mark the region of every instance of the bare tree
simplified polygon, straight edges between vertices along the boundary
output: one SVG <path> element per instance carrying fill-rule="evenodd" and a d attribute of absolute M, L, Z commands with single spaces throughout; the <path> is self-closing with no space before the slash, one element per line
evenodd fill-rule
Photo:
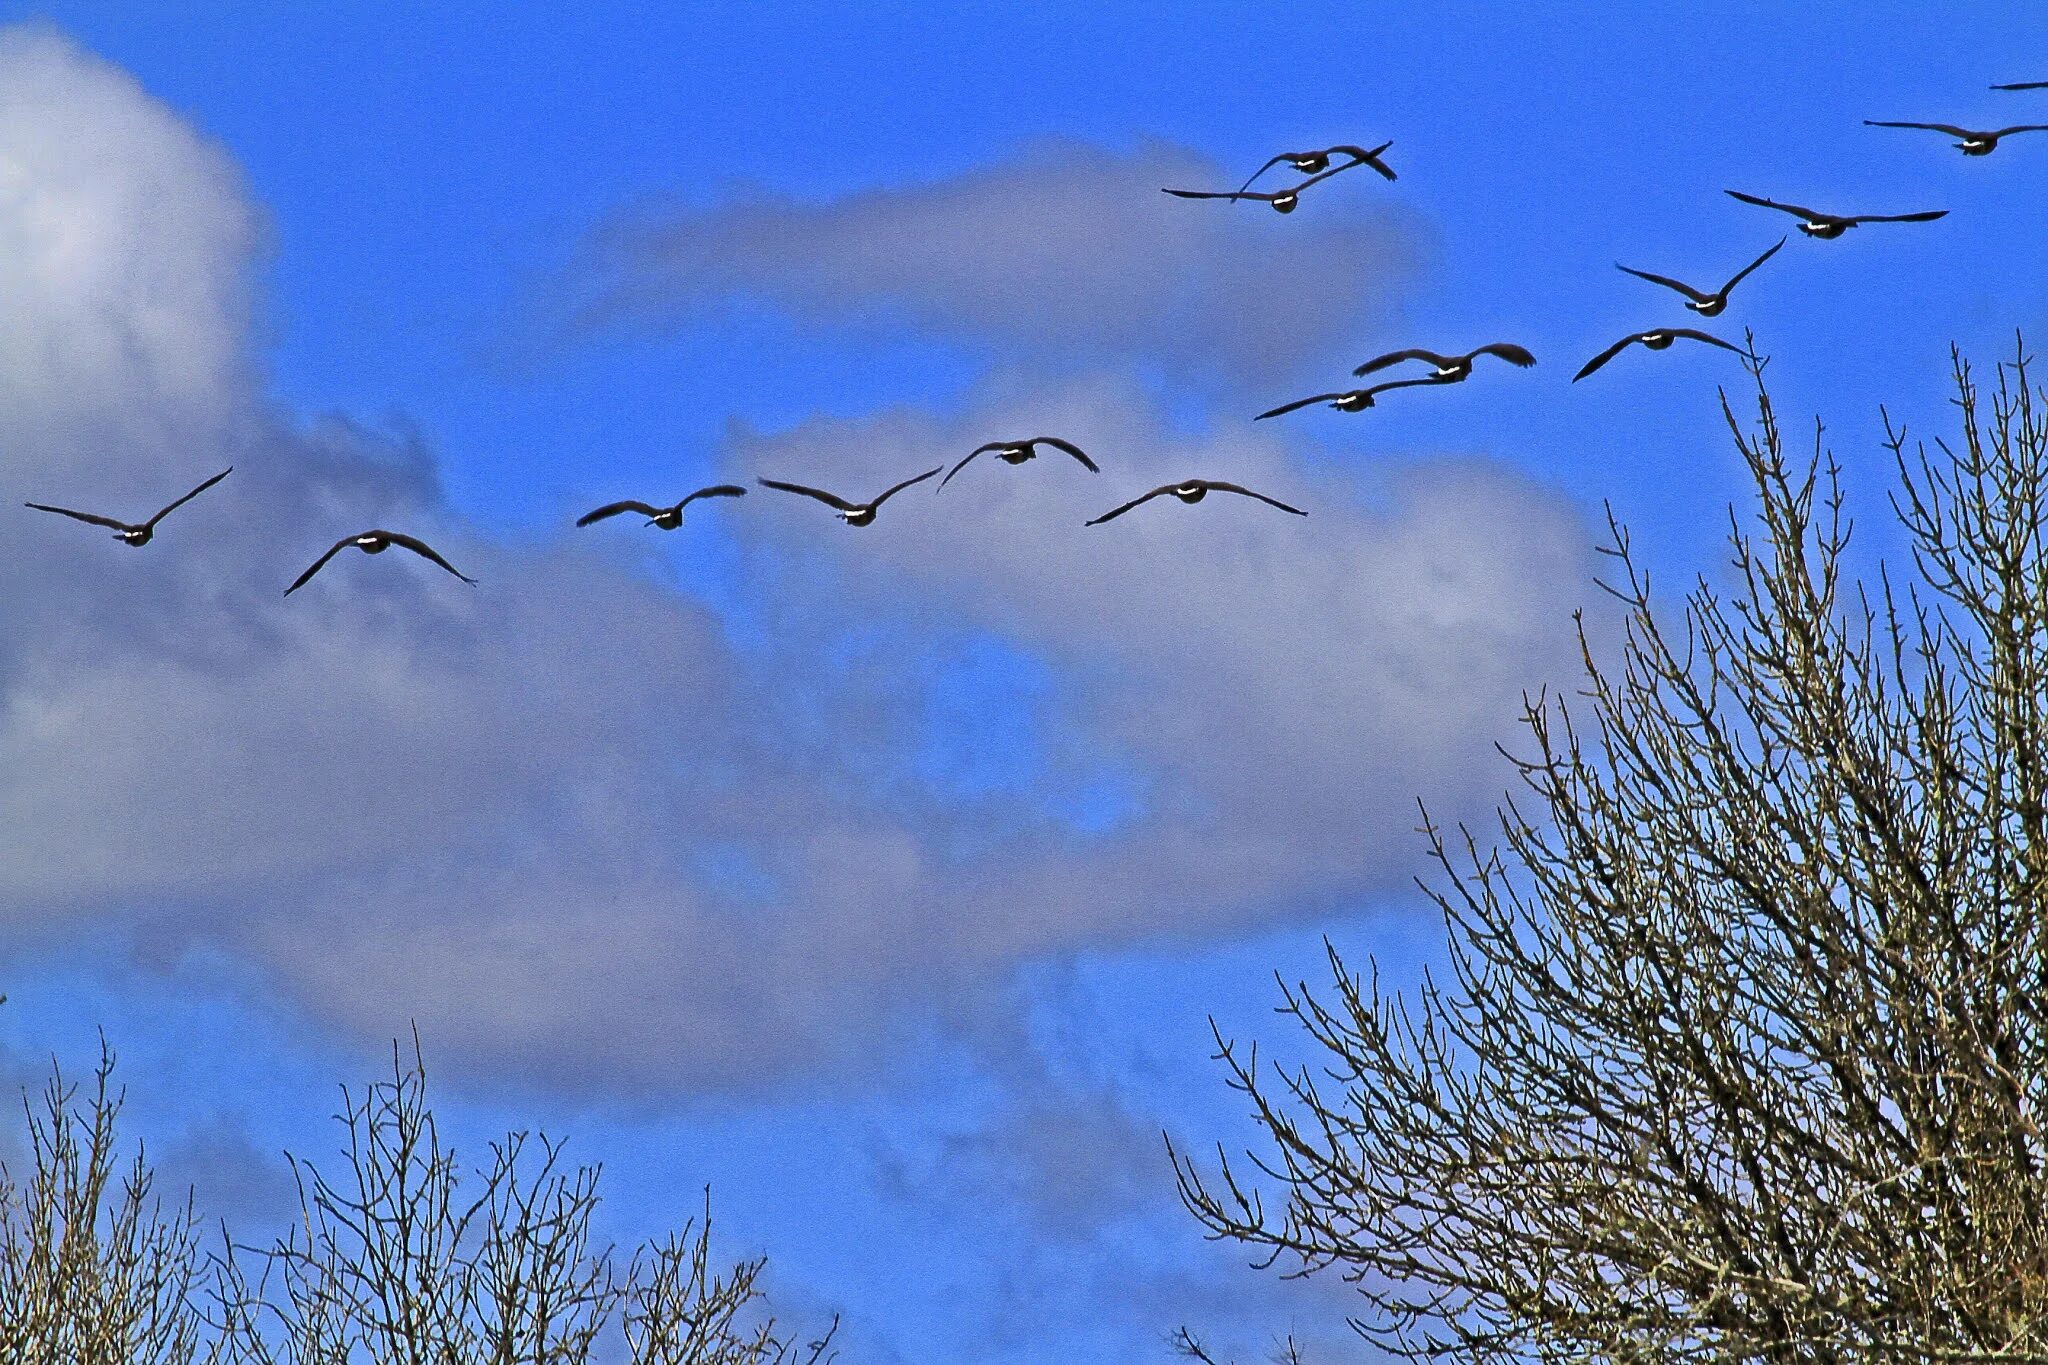
<path fill-rule="evenodd" d="M 1282 1011 L 1307 1031 L 1321 1066 L 1275 1069 L 1218 1035 L 1221 1058 L 1264 1135 L 1249 1163 L 1173 1156 L 1184 1202 L 1215 1236 L 1240 1240 L 1293 1273 L 1343 1272 L 1364 1296 L 1355 1328 L 1383 1348 L 1446 1359 L 2048 1361 L 2048 1154 L 2039 1125 L 2048 1088 L 2048 547 L 2048 430 L 2021 356 L 1983 396 L 1957 356 L 1961 432 L 1930 451 L 1885 422 L 1900 481 L 1891 501 L 1913 548 L 1911 581 L 1851 581 L 1839 470 L 1817 433 L 1811 459 L 1789 459 L 1761 381 L 1753 430 L 1723 409 L 1759 496 L 1753 522 L 1732 517 L 1732 592 L 1698 581 L 1677 614 L 1653 608 L 1651 585 L 1611 512 L 1613 582 L 1629 624 L 1618 663 L 1602 666 L 1580 630 L 1586 687 L 1577 701 L 1536 697 L 1526 705 L 1525 794 L 1501 808 L 1498 842 L 1424 822 L 1449 941 L 1449 974 L 1404 999 L 1329 953 L 1333 986 L 1282 985 Z"/>

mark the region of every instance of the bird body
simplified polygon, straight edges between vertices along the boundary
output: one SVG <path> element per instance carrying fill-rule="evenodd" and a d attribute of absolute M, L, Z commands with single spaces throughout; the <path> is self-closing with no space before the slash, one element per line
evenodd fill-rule
<path fill-rule="evenodd" d="M 1780 250 L 1787 239 L 1781 237 L 1778 242 L 1733 276 L 1719 290 L 1709 293 L 1696 289 L 1675 279 L 1617 264 L 1617 268 L 1636 277 L 1665 286 L 1686 296 L 1685 307 L 1704 317 L 1716 317 L 1726 309 L 1729 294 L 1737 284 Z"/>
<path fill-rule="evenodd" d="M 685 507 L 699 498 L 744 496 L 746 489 L 736 485 L 718 485 L 698 489 L 670 507 L 658 507 L 636 500 L 623 500 L 600 507 L 579 518 L 576 524 L 579 528 L 625 512 L 636 512 L 647 518 L 646 524 L 666 530 L 676 530 L 683 524 Z"/>
<path fill-rule="evenodd" d="M 942 465 L 900 482 L 867 503 L 856 503 L 824 490 L 788 482 L 764 478 L 757 480 L 764 486 L 807 496 L 834 507 L 840 519 L 849 526 L 865 526 L 873 522 L 879 507 L 891 497 L 908 487 L 939 474 L 944 469 Z"/>
<path fill-rule="evenodd" d="M 1189 505 L 1201 502 L 1211 492 L 1228 492 L 1256 499 L 1291 514 L 1306 515 L 1302 510 L 1234 483 L 1201 479 L 1190 479 L 1160 486 L 1084 524 L 1092 526 L 1111 520 L 1157 497 L 1170 495 Z"/>
<path fill-rule="evenodd" d="M 2002 138 L 2018 133 L 2032 131 L 2048 131 L 2048 125 L 2016 125 L 1996 130 L 1972 130 L 1949 124 L 1893 121 L 1863 120 L 1867 126 L 1926 130 L 1939 132 L 1958 139 L 1953 145 L 1968 156 L 1986 156 L 1995 149 Z"/>
<path fill-rule="evenodd" d="M 1918 222 L 1931 221 L 1946 216 L 1947 209 L 1903 214 L 1873 214 L 1842 216 L 1826 214 L 1800 206 L 1780 202 L 1727 189 L 1726 194 L 1743 202 L 1792 214 L 1802 220 L 1799 226 L 1801 231 L 1814 238 L 1828 240 L 1838 238 L 1851 228 L 1867 222 Z"/>
<path fill-rule="evenodd" d="M 1435 371 L 1428 382 L 1450 383 L 1459 382 L 1471 375 L 1477 356 L 1494 355 L 1518 367 L 1526 368 L 1536 363 L 1533 355 L 1523 347 L 1508 343 L 1493 343 L 1460 355 L 1446 355 L 1419 348 L 1391 352 L 1374 358 L 1357 367 L 1353 372 L 1355 376 L 1362 376 L 1408 360 L 1421 360 L 1434 365 Z"/>
<path fill-rule="evenodd" d="M 1350 158 L 1339 170 L 1362 164 L 1368 165 L 1390 182 L 1397 179 L 1396 173 L 1379 158 L 1393 144 L 1389 141 L 1371 149 L 1345 144 L 1299 152 L 1284 152 L 1269 159 L 1241 187 L 1240 194 L 1272 168 L 1284 163 L 1303 175 L 1322 173 L 1330 168 L 1332 157 L 1341 155 Z"/>
<path fill-rule="evenodd" d="M 1264 420 L 1323 402 L 1341 412 L 1352 413 L 1376 406 L 1376 395 L 1398 388 L 1437 384 L 1445 381 L 1433 378 L 1418 378 L 1390 382 L 1367 388 L 1319 394 L 1293 401 L 1259 414 L 1254 420 Z"/>
<path fill-rule="evenodd" d="M 940 489 L 979 455 L 989 452 L 1009 465 L 1018 465 L 1035 458 L 1037 446 L 1048 446 L 1070 455 L 1090 471 L 1100 473 L 1099 468 L 1089 456 L 1077 446 L 1061 438 L 1040 436 L 1018 441 L 990 442 L 976 448 L 954 466 L 940 482 Z"/>
<path fill-rule="evenodd" d="M 1705 342 L 1740 355 L 1745 354 L 1742 349 L 1708 333 L 1688 328 L 1670 328 L 1645 331 L 1624 337 L 1587 362 L 1575 376 L 1573 382 L 1584 378 L 1598 370 L 1630 345 L 1639 344 L 1650 350 L 1657 351 L 1668 349 L 1681 337 Z"/>
<path fill-rule="evenodd" d="M 395 544 L 429 560 L 466 583 L 474 584 L 475 580 L 462 573 L 424 542 L 412 536 L 380 529 L 373 529 L 340 539 L 307 568 L 284 592 L 287 597 L 303 586 L 343 549 L 352 546 L 370 555 L 380 554 Z"/>
<path fill-rule="evenodd" d="M 155 527 L 168 514 L 221 481 L 234 470 L 232 466 L 201 483 L 141 523 L 127 523 L 105 516 L 46 504 L 24 503 L 27 507 L 61 515 L 83 522 L 110 528 L 115 532 L 114 537 L 133 547 L 145 546 L 152 539 Z"/>

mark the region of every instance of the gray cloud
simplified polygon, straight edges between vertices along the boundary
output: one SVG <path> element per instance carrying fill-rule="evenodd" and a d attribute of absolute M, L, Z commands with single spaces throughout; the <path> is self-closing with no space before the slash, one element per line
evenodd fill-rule
<path fill-rule="evenodd" d="M 1417 262 L 1420 226 L 1369 172 L 1332 180 L 1286 219 L 1258 205 L 1181 201 L 1160 193 L 1161 187 L 1228 188 L 1242 178 L 1196 153 L 1155 141 L 1123 154 L 1072 141 L 1039 143 L 1006 163 L 917 186 L 877 188 L 821 204 L 758 191 L 712 207 L 648 206 L 616 219 L 597 237 L 586 266 L 584 323 L 699 316 L 723 299 L 762 300 L 809 325 L 864 329 L 903 327 L 994 350 L 1006 359 L 1059 363 L 1150 360 L 1192 379 L 1268 378 L 1354 342 Z"/>
<path fill-rule="evenodd" d="M 0 357 L 34 357 L 34 383 L 8 389 L 0 436 L 24 496 L 142 514 L 228 462 L 237 472 L 135 552 L 86 527 L 18 510 L 0 566 L 0 936 L 120 949 L 169 972 L 189 953 L 255 966 L 281 999 L 355 1036 L 388 1040 L 413 1020 L 465 1071 L 613 1096 L 744 1085 L 873 1057 L 902 1013 L 1034 956 L 1176 936 L 1224 936 L 1405 881 L 1418 792 L 1449 817 L 1480 812 L 1504 780 L 1490 752 L 1525 688 L 1570 668 L 1567 614 L 1585 590 L 1589 537 L 1556 494 L 1481 461 L 1441 458 L 1369 478 L 1302 457 L 1285 435 L 1242 426 L 1196 435 L 1170 427 L 1135 379 L 991 377 L 956 415 L 901 412 L 732 440 L 731 472 L 875 488 L 1004 432 L 1062 431 L 1100 456 L 1100 477 L 1062 461 L 976 464 L 941 495 L 913 489 L 865 531 L 842 528 L 816 505 L 760 489 L 731 518 L 765 644 L 735 648 L 708 607 L 631 576 L 585 541 L 503 546 L 441 505 L 430 454 L 417 440 L 274 413 L 251 382 L 246 323 L 252 216 L 224 159 L 119 73 L 37 30 L 0 35 L 0 101 L 0 258 Z M 1070 149 L 945 186 L 797 213 L 811 235 L 747 257 L 745 279 L 854 312 L 868 299 L 941 329 L 1014 302 L 1031 346 L 1070 325 L 1100 344 L 1169 359 L 1188 309 L 1278 286 L 1255 248 L 1267 216 L 1183 214 L 1170 243 L 1108 227 L 1068 233 L 1057 252 L 976 240 L 1015 182 L 1070 178 L 1071 214 L 1084 215 L 1109 178 L 1166 183 L 1167 152 L 1124 161 Z M 937 722 L 935 660 L 989 637 L 1039 663 L 1044 683 L 1020 713 Z M 403 555 L 344 557 L 288 602 L 281 587 L 337 535 L 380 523 L 422 533 L 482 583 L 471 589 Z M 1237 478 L 1313 509 L 1305 521 L 1242 501 L 1155 505 L 1104 528 L 1079 523 L 1135 491 L 1191 472 Z M 933 746 L 1025 754 L 1009 785 L 976 794 L 925 781 L 903 757 Z M 927 209 L 940 224 L 918 247 L 938 285 L 926 294 L 881 243 Z M 1134 793 L 1105 829 L 1082 828 L 1062 813 L 1104 781 Z M 1348 261 L 1383 229 L 1315 227 L 1311 206 L 1287 225 Z M 1059 321 L 1028 300 L 1121 289 L 1118 305 Z M 1263 351 L 1236 335 L 1201 360 L 1250 366 Z M 1128 282 L 1157 249 L 1169 269 Z"/>

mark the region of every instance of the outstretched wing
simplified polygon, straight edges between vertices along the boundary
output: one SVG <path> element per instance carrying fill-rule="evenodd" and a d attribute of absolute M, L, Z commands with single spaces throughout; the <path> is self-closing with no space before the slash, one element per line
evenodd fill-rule
<path fill-rule="evenodd" d="M 289 596 L 312 578 L 339 551 L 353 543 L 355 536 L 348 536 L 338 541 L 310 565 L 285 591 L 284 595 Z"/>
<path fill-rule="evenodd" d="M 1994 90 L 2013 91 L 2021 91 L 2048 88 L 2048 81 L 2036 81 L 2002 84 L 1993 84 L 1990 88 Z"/>
<path fill-rule="evenodd" d="M 1307 515 L 1304 511 L 1273 498 L 1233 483 L 1212 481 L 1203 481 L 1205 487 L 1212 491 L 1220 491 L 1238 494 L 1256 499 L 1284 511 L 1297 515 Z"/>
<path fill-rule="evenodd" d="M 1109 521 L 1158 496 L 1172 492 L 1180 484 L 1167 484 L 1154 489 L 1132 500 L 1118 506 L 1106 513 L 1085 523 L 1091 526 Z"/>
<path fill-rule="evenodd" d="M 1804 207 L 1776 201 L 1727 189 L 1725 193 L 1743 202 L 1794 214 L 1810 222 L 1821 223 L 1840 220 Z"/>
<path fill-rule="evenodd" d="M 712 497 L 733 497 L 744 496 L 747 491 L 743 486 L 726 484 L 705 487 L 694 491 L 686 496 L 679 505 L 685 507 L 695 500 Z"/>
<path fill-rule="evenodd" d="M 1285 414 L 1308 406 L 1341 398 L 1346 394 L 1339 392 L 1320 394 L 1293 401 L 1259 414 L 1254 420 L 1263 420 Z"/>
<path fill-rule="evenodd" d="M 49 505 L 31 503 L 23 504 L 30 508 L 66 516 L 81 521 L 122 531 L 127 531 L 135 529 L 124 523 L 108 517 Z"/>
<path fill-rule="evenodd" d="M 1161 191 L 1170 195 L 1187 199 L 1233 199 L 1263 197 L 1241 191 L 1235 192 L 1214 192 L 1192 191 L 1168 188 Z"/>
<path fill-rule="evenodd" d="M 976 448 L 956 464 L 941 481 L 939 488 L 942 489 L 950 480 L 955 475 L 980 454 L 1007 448 L 1009 443 L 999 442 L 991 442 Z"/>
<path fill-rule="evenodd" d="M 601 520 L 626 512 L 635 512 L 650 518 L 660 516 L 663 510 L 637 500 L 624 500 L 599 507 L 579 518 L 575 524 L 580 528 Z"/>
<path fill-rule="evenodd" d="M 1526 348 L 1510 343 L 1493 343 L 1478 348 L 1470 354 L 1474 357 L 1484 354 L 1490 354 L 1500 358 L 1515 366 L 1525 368 L 1533 366 L 1536 362 L 1535 357 Z"/>
<path fill-rule="evenodd" d="M 1696 302 L 1705 303 L 1710 301 L 1713 296 L 1675 279 L 1618 264 L 1617 268 L 1631 275 L 1663 286 L 1684 294 Z"/>
<path fill-rule="evenodd" d="M 159 511 L 144 523 L 145 528 L 152 528 L 168 514 L 221 481 L 234 470 L 232 466 L 203 482 Z"/>
<path fill-rule="evenodd" d="M 1586 363 L 1574 377 L 1573 382 L 1578 382 L 1601 368 L 1627 347 L 1642 340 L 1642 334 L 1632 334 L 1623 338 L 1604 350 Z"/>
<path fill-rule="evenodd" d="M 1260 167 L 1240 188 L 1239 194 L 1249 189 L 1250 185 L 1275 166 L 1293 160 L 1297 153 L 1282 153 L 1271 158 Z"/>
<path fill-rule="evenodd" d="M 1919 222 L 1932 221 L 1945 216 L 1950 211 L 1943 209 L 1904 214 L 1889 214 L 1858 215 L 1849 220 L 1856 223 L 1871 222 Z"/>
<path fill-rule="evenodd" d="M 1667 329 L 1670 335 L 1692 339 L 1711 344 L 1745 357 L 1749 354 L 1742 348 L 1732 344 L 1723 339 L 1700 330 L 1689 328 Z"/>
<path fill-rule="evenodd" d="M 475 584 L 475 580 L 463 574 L 427 544 L 415 537 L 399 533 L 383 532 L 389 542 L 407 549 L 431 561 L 465 582 Z"/>
<path fill-rule="evenodd" d="M 1742 280 L 1780 250 L 1788 239 L 1781 237 L 1779 241 L 1736 274 L 1722 288 L 1721 293 L 1724 297 Z"/>
<path fill-rule="evenodd" d="M 810 487 L 782 481 L 759 477 L 757 481 L 764 486 L 800 494 L 819 500 L 841 511 L 853 511 L 858 509 L 859 505 L 826 491 Z"/>
<path fill-rule="evenodd" d="M 1090 457 L 1076 445 L 1062 438 L 1045 436 L 1037 436 L 1029 439 L 1025 444 L 1049 446 L 1068 454 L 1077 460 L 1090 471 L 1099 473 L 1100 469 Z"/>
<path fill-rule="evenodd" d="M 877 509 L 890 498 L 902 490 L 939 474 L 945 468 L 941 465 L 893 485 L 873 500 L 869 506 Z"/>
<path fill-rule="evenodd" d="M 2048 125 L 2015 125 L 1997 130 L 1991 135 L 1996 138 L 2001 138 L 2019 133 L 2031 131 L 2048 131 Z"/>
<path fill-rule="evenodd" d="M 1412 348 L 1384 354 L 1367 361 L 1354 369 L 1354 376 L 1363 376 L 1408 360 L 1424 360 L 1440 368 L 1448 366 L 1453 358 L 1419 348 Z"/>
<path fill-rule="evenodd" d="M 1948 124 L 1899 121 L 1867 120 L 1863 121 L 1866 126 L 1928 130 L 1941 132 L 1953 137 L 1966 139 L 1976 136 L 1972 131 Z"/>
<path fill-rule="evenodd" d="M 1397 174 L 1381 160 L 1381 154 L 1392 146 L 1391 140 L 1374 148 L 1366 149 L 1357 146 L 1340 144 L 1327 149 L 1328 153 L 1348 156 L 1353 159 L 1349 164 L 1367 164 L 1389 181 L 1397 180 Z"/>

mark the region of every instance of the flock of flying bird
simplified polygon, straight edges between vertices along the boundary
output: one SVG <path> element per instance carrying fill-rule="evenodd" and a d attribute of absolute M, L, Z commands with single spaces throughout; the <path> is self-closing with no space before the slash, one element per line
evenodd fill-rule
<path fill-rule="evenodd" d="M 1234 191 L 1166 190 L 1180 199 L 1264 202 L 1283 215 L 1297 209 L 1300 193 L 1345 171 L 1366 165 L 1390 182 L 1398 175 L 1382 158 L 1392 142 L 1369 148 L 1348 144 L 1275 155 Z M 1458 355 L 1411 347 L 1374 357 L 1352 371 L 1359 378 L 1411 361 L 1431 365 L 1429 374 L 1297 399 L 1257 415 L 1259 421 L 1322 403 L 1347 414 L 1373 407 L 1379 394 L 1412 387 L 1456 384 L 1471 376 L 1479 356 L 1492 356 L 1522 369 L 1537 363 L 1529 350 L 1511 343 L 1492 343 Z M 1837 215 L 1728 189 L 1727 194 L 1742 202 L 1796 216 L 1800 232 L 1822 241 L 1838 238 L 1860 224 L 1927 222 L 1946 216 L 1947 209 L 1898 214 Z M 373 529 L 336 540 L 285 589 L 286 597 L 305 585 L 342 550 L 352 546 L 372 556 L 396 545 L 424 558 L 467 583 L 475 583 L 421 539 L 394 531 Z M 868 526 L 888 499 L 945 471 L 941 465 L 899 482 L 862 503 L 822 489 L 775 479 L 759 478 L 760 485 L 826 503 L 847 526 Z M 749 491 L 738 484 L 703 487 L 664 508 L 631 498 L 603 505 L 577 519 L 578 528 L 626 513 L 641 515 L 647 525 L 673 531 L 682 525 L 686 507 L 700 499 L 738 497 Z M 1226 492 L 1258 500 L 1284 512 L 1306 516 L 1303 510 L 1233 482 L 1197 478 L 1161 485 L 1084 523 L 1099 526 L 1163 495 L 1194 505 L 1213 492 Z M 139 524 L 50 504 L 26 503 L 27 507 L 112 529 L 116 538 L 135 548 L 149 543 L 162 519 L 232 474 L 232 467 L 207 479 Z M 1706 319 L 1724 312 L 1732 289 L 1785 246 L 1783 236 L 1714 291 L 1704 291 L 1670 277 L 1618 265 L 1625 273 L 1683 294 L 1686 308 Z M 1038 436 L 1019 440 L 989 442 L 970 451 L 939 481 L 940 490 L 979 456 L 987 453 L 1012 466 L 1030 461 L 1042 446 L 1066 454 L 1093 473 L 1101 469 L 1080 447 L 1058 436 Z M 1744 349 L 1695 327 L 1674 327 L 1629 333 L 1586 362 L 1574 376 L 1574 383 L 1594 373 L 1631 345 L 1662 352 L 1683 337 L 1749 357 Z M 1988 156 L 2004 137 L 2048 129 L 2048 124 L 2025 124 L 1979 131 L 1945 123 L 1864 120 L 1868 126 L 1933 131 L 1958 140 L 1953 144 L 1966 156 Z M 1306 178 L 1281 190 L 1255 191 L 1250 187 L 1271 170 L 1284 165 Z M 1995 84 L 1994 91 L 2048 90 L 2048 81 Z"/>

